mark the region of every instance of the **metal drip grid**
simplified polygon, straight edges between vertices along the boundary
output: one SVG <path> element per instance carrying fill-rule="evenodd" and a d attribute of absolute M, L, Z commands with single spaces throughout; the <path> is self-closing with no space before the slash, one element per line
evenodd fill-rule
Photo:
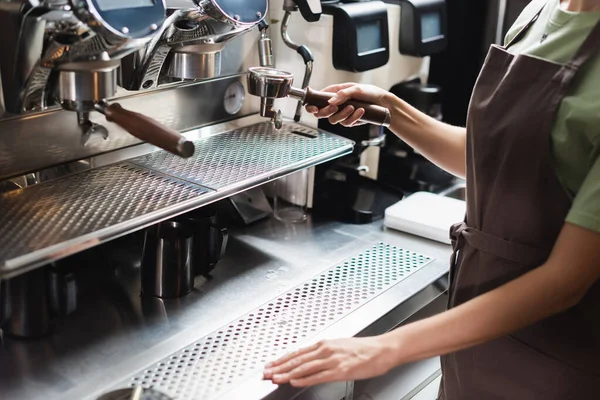
<path fill-rule="evenodd" d="M 49 247 L 144 215 L 158 210 L 203 195 L 209 191 L 205 188 L 172 178 L 125 163 L 119 163 L 111 166 L 100 168 L 53 180 L 23 189 L 0 194 L 0 266 L 3 261 Z"/>
<path fill-rule="evenodd" d="M 165 151 L 156 152 L 130 160 L 137 165 L 157 171 L 216 190 L 220 190 L 248 179 L 267 174 L 298 164 L 308 159 L 345 147 L 350 148 L 352 144 L 349 140 L 327 134 L 293 123 L 286 123 L 281 130 L 275 130 L 272 123 L 262 123 L 201 139 L 195 142 L 196 150 L 195 155 L 187 159 L 183 159 Z"/>
<path fill-rule="evenodd" d="M 117 224 L 120 232 L 133 231 L 143 223 L 151 222 L 155 217 L 148 215 L 188 201 L 191 207 L 200 207 L 212 188 L 210 200 L 215 201 L 224 198 L 230 194 L 312 165 L 332 159 L 352 150 L 352 141 L 296 124 L 286 124 L 282 130 L 276 132 L 270 123 L 261 123 L 197 140 L 195 156 L 184 160 L 165 151 L 159 151 L 110 166 L 98 168 L 59 178 L 22 189 L 0 194 L 0 273 L 12 271 L 39 261 L 50 261 L 75 245 L 103 236 L 103 240 L 110 240 Z"/>
<path fill-rule="evenodd" d="M 416 271 L 433 261 L 433 259 L 410 251 L 383 243 L 379 243 L 371 248 L 329 269 L 264 305 L 142 371 L 126 381 L 119 386 L 154 388 L 180 400 L 197 399 L 208 400 L 230 390 L 267 362 L 298 346 L 345 316 L 389 289 Z"/>

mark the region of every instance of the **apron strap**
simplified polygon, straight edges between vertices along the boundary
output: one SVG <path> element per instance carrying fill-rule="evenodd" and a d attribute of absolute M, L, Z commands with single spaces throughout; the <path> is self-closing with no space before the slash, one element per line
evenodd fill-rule
<path fill-rule="evenodd" d="M 453 250 L 452 262 L 454 267 L 457 261 L 456 257 L 458 253 L 466 243 L 477 250 L 517 263 L 525 265 L 534 265 L 538 266 L 544 263 L 547 259 L 550 253 L 551 249 L 544 249 L 521 244 L 509 241 L 486 233 L 468 226 L 463 222 L 455 225 L 451 228 L 450 236 L 452 240 Z"/>
<path fill-rule="evenodd" d="M 540 9 L 525 26 L 523 26 L 511 40 L 504 46 L 503 47 L 505 50 L 515 43 L 521 40 L 533 25 L 538 19 L 540 16 L 543 10 L 546 6 L 546 4 L 544 4 Z"/>

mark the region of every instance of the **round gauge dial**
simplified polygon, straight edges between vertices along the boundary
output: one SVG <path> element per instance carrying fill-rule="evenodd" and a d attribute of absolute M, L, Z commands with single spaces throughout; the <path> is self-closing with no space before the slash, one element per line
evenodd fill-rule
<path fill-rule="evenodd" d="M 233 115 L 238 113 L 241 109 L 243 105 L 245 98 L 245 90 L 243 86 L 240 82 L 234 82 L 226 89 L 223 102 L 225 110 L 228 114 Z"/>

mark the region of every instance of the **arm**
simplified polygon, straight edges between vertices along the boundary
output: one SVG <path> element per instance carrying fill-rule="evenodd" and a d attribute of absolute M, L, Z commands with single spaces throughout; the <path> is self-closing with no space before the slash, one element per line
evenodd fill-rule
<path fill-rule="evenodd" d="M 350 106 L 339 111 L 338 107 L 350 99 L 361 100 L 388 108 L 391 114 L 391 122 L 390 130 L 429 160 L 444 170 L 461 177 L 465 177 L 466 151 L 466 129 L 449 125 L 436 120 L 423 113 L 392 94 L 374 86 L 347 83 L 327 87 L 324 91 L 336 92 L 336 96 L 330 100 L 330 106 L 320 110 L 313 106 L 308 106 L 307 110 L 319 118 L 329 118 L 330 122 L 334 124 L 339 123 L 345 126 L 355 126 L 364 113 L 363 109 L 355 110 Z"/>
<path fill-rule="evenodd" d="M 385 373 L 398 365 L 460 350 L 485 342 L 515 331 L 576 305 L 594 283 L 600 279 L 600 233 L 566 223 L 547 262 L 540 267 L 502 286 L 443 313 L 405 326 L 377 337 L 344 339 L 339 341 L 322 342 L 287 356 L 268 366 L 264 376 L 276 383 L 290 382 L 295 386 L 307 386 L 329 381 L 365 379 Z"/>

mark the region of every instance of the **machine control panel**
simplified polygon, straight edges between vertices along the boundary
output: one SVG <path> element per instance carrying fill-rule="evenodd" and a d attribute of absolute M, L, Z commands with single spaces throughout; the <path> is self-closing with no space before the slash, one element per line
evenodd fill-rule
<path fill-rule="evenodd" d="M 336 69 L 354 72 L 363 72 L 383 66 L 389 61 L 389 33 L 387 7 L 382 1 L 324 4 L 323 13 L 334 16 L 333 31 L 333 64 Z"/>
<path fill-rule="evenodd" d="M 400 53 L 413 56 L 422 57 L 431 55 L 439 52 L 445 49 L 447 42 L 446 9 L 446 0 L 386 0 L 387 2 L 399 4 L 401 9 L 399 48 Z"/>

